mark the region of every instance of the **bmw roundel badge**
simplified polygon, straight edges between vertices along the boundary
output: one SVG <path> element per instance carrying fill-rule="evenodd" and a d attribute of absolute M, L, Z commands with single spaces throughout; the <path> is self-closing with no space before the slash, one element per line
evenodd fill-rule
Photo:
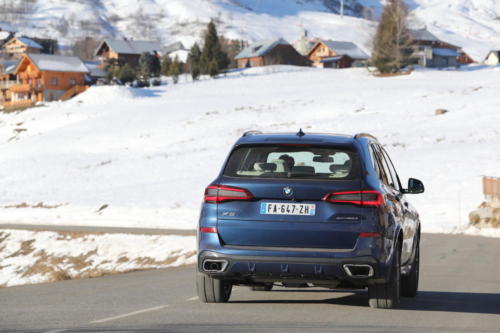
<path fill-rule="evenodd" d="M 291 187 L 287 186 L 283 188 L 283 193 L 287 196 L 289 197 L 293 195 L 293 191 Z"/>

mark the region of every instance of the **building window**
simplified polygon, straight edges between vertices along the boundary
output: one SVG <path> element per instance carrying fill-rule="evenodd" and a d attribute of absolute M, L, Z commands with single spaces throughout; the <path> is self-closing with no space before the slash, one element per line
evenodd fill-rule
<path fill-rule="evenodd" d="M 51 85 L 53 86 L 57 86 L 58 82 L 57 78 L 52 78 L 51 81 Z"/>
<path fill-rule="evenodd" d="M 69 79 L 70 86 L 71 85 L 73 86 L 76 85 L 76 81 L 73 77 L 72 79 Z"/>

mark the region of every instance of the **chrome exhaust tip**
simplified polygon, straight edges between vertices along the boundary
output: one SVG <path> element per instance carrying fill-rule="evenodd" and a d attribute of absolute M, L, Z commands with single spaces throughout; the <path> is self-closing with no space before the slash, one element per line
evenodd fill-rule
<path fill-rule="evenodd" d="M 203 271 L 210 273 L 216 273 L 223 272 L 226 268 L 228 266 L 228 262 L 227 260 L 217 259 L 205 259 L 202 265 Z"/>
<path fill-rule="evenodd" d="M 344 270 L 349 277 L 356 278 L 368 278 L 373 276 L 374 274 L 374 270 L 372 266 L 371 265 L 363 264 L 347 264 L 343 265 Z"/>

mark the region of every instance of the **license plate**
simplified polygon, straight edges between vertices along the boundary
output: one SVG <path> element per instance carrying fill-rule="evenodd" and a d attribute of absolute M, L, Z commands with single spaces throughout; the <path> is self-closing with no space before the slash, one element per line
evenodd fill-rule
<path fill-rule="evenodd" d="M 260 212 L 261 214 L 272 215 L 289 215 L 310 216 L 315 216 L 316 205 L 314 204 L 285 203 L 261 203 Z"/>

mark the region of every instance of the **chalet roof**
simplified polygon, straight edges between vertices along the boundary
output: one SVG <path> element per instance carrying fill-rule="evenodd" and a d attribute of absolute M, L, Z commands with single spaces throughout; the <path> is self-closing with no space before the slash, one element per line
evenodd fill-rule
<path fill-rule="evenodd" d="M 176 51 L 183 50 L 187 50 L 184 46 L 182 42 L 178 41 L 171 44 L 170 44 L 164 48 L 163 49 L 163 54 L 169 54 Z"/>
<path fill-rule="evenodd" d="M 434 48 L 432 51 L 434 56 L 449 57 L 458 57 L 459 55 L 459 54 L 455 49 L 445 48 Z"/>
<path fill-rule="evenodd" d="M 345 57 L 347 55 L 339 55 L 341 56 L 337 56 L 325 58 L 320 60 L 321 63 L 325 63 L 334 62 L 338 61 Z"/>
<path fill-rule="evenodd" d="M 26 54 L 39 70 L 44 71 L 76 72 L 83 73 L 88 73 L 89 71 L 80 58 L 73 56 L 50 55 L 48 54 Z"/>
<path fill-rule="evenodd" d="M 321 41 L 329 48 L 339 55 L 346 55 L 354 59 L 360 59 L 364 60 L 369 59 L 369 56 L 363 51 L 355 44 L 351 42 L 327 40 L 328 41 Z"/>
<path fill-rule="evenodd" d="M 95 54 L 98 55 L 100 51 L 105 44 L 111 49 L 115 52 L 121 54 L 132 54 L 139 55 L 145 52 L 151 52 L 160 51 L 162 47 L 161 43 L 156 41 L 132 40 L 119 40 L 107 39 L 102 41 L 97 48 Z"/>
<path fill-rule="evenodd" d="M 88 68 L 90 76 L 93 77 L 101 78 L 106 76 L 106 71 L 101 67 L 102 63 L 99 61 L 83 61 L 84 65 Z"/>
<path fill-rule="evenodd" d="M 16 39 L 24 44 L 29 47 L 32 48 L 42 49 L 43 47 L 38 43 L 31 39 L 27 37 L 17 37 Z"/>
<path fill-rule="evenodd" d="M 3 68 L 3 72 L 0 74 L 12 74 L 14 73 L 16 68 L 20 61 L 20 59 L 15 59 L 11 60 L 0 60 L 0 66 L 1 64 Z"/>
<path fill-rule="evenodd" d="M 434 35 L 424 28 L 424 29 L 409 30 L 411 36 L 413 40 L 420 41 L 439 42 L 440 40 Z"/>
<path fill-rule="evenodd" d="M 289 43 L 281 38 L 274 40 L 267 40 L 256 42 L 251 44 L 247 47 L 242 50 L 234 59 L 241 59 L 245 58 L 258 57 L 262 56 L 266 54 L 278 45 L 289 45 Z"/>
<path fill-rule="evenodd" d="M 7 31 L 4 31 L 0 30 L 0 41 L 4 41 L 10 37 L 11 36 L 11 32 Z"/>

